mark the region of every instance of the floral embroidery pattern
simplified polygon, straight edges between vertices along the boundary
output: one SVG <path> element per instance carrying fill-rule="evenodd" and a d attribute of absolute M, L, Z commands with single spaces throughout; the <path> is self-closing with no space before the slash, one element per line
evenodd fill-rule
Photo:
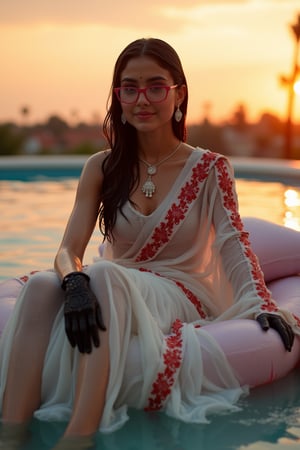
<path fill-rule="evenodd" d="M 181 282 L 174 280 L 170 278 L 170 280 L 174 282 L 184 293 L 189 301 L 194 305 L 201 318 L 203 318 L 203 319 L 207 317 L 206 314 L 203 309 L 202 305 L 200 301 L 194 293 L 184 286 Z M 161 274 L 154 272 L 149 269 L 143 268 L 138 269 L 142 272 L 147 272 L 155 274 L 157 276 L 164 277 Z"/>
<path fill-rule="evenodd" d="M 218 183 L 222 193 L 223 203 L 224 208 L 228 211 L 230 220 L 232 225 L 239 233 L 239 239 L 242 245 L 245 257 L 247 258 L 250 264 L 252 276 L 255 282 L 257 294 L 261 297 L 262 301 L 261 309 L 270 312 L 278 311 L 278 307 L 272 299 L 265 283 L 263 274 L 259 265 L 258 260 L 251 248 L 249 239 L 248 238 L 249 234 L 243 230 L 243 225 L 238 210 L 233 188 L 233 181 L 229 173 L 224 159 L 219 159 L 216 163 L 216 167 L 218 171 Z"/>
<path fill-rule="evenodd" d="M 293 315 L 293 316 L 295 320 L 298 327 L 300 327 L 300 318 L 294 314 Z"/>
<path fill-rule="evenodd" d="M 181 282 L 177 281 L 175 281 L 176 285 L 184 292 L 186 296 L 191 302 L 195 307 L 199 314 L 202 319 L 205 319 L 207 316 L 202 307 L 202 305 L 200 301 L 196 296 L 194 293 L 184 286 Z"/>
<path fill-rule="evenodd" d="M 35 274 L 35 273 L 39 272 L 39 270 L 35 270 L 33 271 L 32 271 L 28 274 L 30 275 L 24 275 L 20 277 L 19 276 L 19 280 L 23 282 L 24 283 L 25 283 L 29 280 L 30 276 Z"/>
<path fill-rule="evenodd" d="M 43 271 L 41 270 L 35 270 L 31 271 L 26 275 L 21 276 L 15 279 L 21 280 L 20 281 L 25 284 L 31 277 L 33 275 L 37 273 Z M 53 272 L 53 270 L 49 269 L 47 270 L 43 270 L 46 272 Z M 89 266 L 83 264 L 82 269 L 84 269 Z"/>
<path fill-rule="evenodd" d="M 182 329 L 183 325 L 181 321 L 178 319 L 174 321 L 172 328 L 172 334 L 164 338 L 165 351 L 163 354 L 164 369 L 158 373 L 156 380 L 154 381 L 148 402 L 148 406 L 145 407 L 145 411 L 156 411 L 162 408 L 168 397 L 174 384 L 177 372 L 181 365 L 182 359 Z"/>
<path fill-rule="evenodd" d="M 197 195 L 200 190 L 200 184 L 204 182 L 208 175 L 211 165 L 215 162 L 219 155 L 208 151 L 203 154 L 200 161 L 192 170 L 192 174 L 190 180 L 185 183 L 181 190 L 176 202 L 172 204 L 167 213 L 164 220 L 155 228 L 150 239 L 140 251 L 136 258 L 136 262 L 146 261 L 154 257 L 162 246 L 168 243 L 174 230 L 184 219 L 192 203 L 197 197 Z"/>

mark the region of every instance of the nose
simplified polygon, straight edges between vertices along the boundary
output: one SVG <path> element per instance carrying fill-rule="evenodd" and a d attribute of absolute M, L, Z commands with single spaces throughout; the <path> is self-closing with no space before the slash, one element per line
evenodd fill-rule
<path fill-rule="evenodd" d="M 139 92 L 139 93 L 136 103 L 139 104 L 148 104 L 149 102 L 146 96 L 145 92 Z"/>

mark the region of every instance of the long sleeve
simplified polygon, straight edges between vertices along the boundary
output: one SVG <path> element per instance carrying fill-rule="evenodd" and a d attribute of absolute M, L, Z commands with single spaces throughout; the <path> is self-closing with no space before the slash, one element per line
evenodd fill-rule
<path fill-rule="evenodd" d="M 223 268 L 227 278 L 232 286 L 234 303 L 240 302 L 249 299 L 257 303 L 256 314 L 262 311 L 273 312 L 277 312 L 278 308 L 269 291 L 265 283 L 263 273 L 259 264 L 258 259 L 252 249 L 249 239 L 249 234 L 246 232 L 238 211 L 238 201 L 233 173 L 231 167 L 226 159 L 222 158 L 217 161 L 214 171 L 218 188 L 215 194 L 213 219 L 216 235 L 216 242 L 220 250 Z"/>

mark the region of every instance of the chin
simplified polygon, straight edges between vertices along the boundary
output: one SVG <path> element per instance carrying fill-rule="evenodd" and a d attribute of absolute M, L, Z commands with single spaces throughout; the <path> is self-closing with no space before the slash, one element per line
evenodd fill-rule
<path fill-rule="evenodd" d="M 136 122 L 136 121 L 131 125 L 138 131 L 142 131 L 140 132 L 147 131 L 154 131 L 160 127 L 157 123 L 151 122 L 150 121 L 146 122 Z"/>

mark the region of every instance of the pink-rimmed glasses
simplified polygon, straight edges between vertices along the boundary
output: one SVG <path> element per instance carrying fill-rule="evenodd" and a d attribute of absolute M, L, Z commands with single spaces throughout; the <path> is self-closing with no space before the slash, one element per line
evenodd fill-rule
<path fill-rule="evenodd" d="M 114 92 L 121 103 L 130 104 L 136 103 L 141 93 L 143 93 L 147 100 L 151 103 L 159 103 L 164 101 L 167 97 L 170 90 L 176 88 L 178 84 L 170 86 L 161 85 L 157 85 L 141 88 L 130 86 L 125 86 L 114 88 Z"/>

